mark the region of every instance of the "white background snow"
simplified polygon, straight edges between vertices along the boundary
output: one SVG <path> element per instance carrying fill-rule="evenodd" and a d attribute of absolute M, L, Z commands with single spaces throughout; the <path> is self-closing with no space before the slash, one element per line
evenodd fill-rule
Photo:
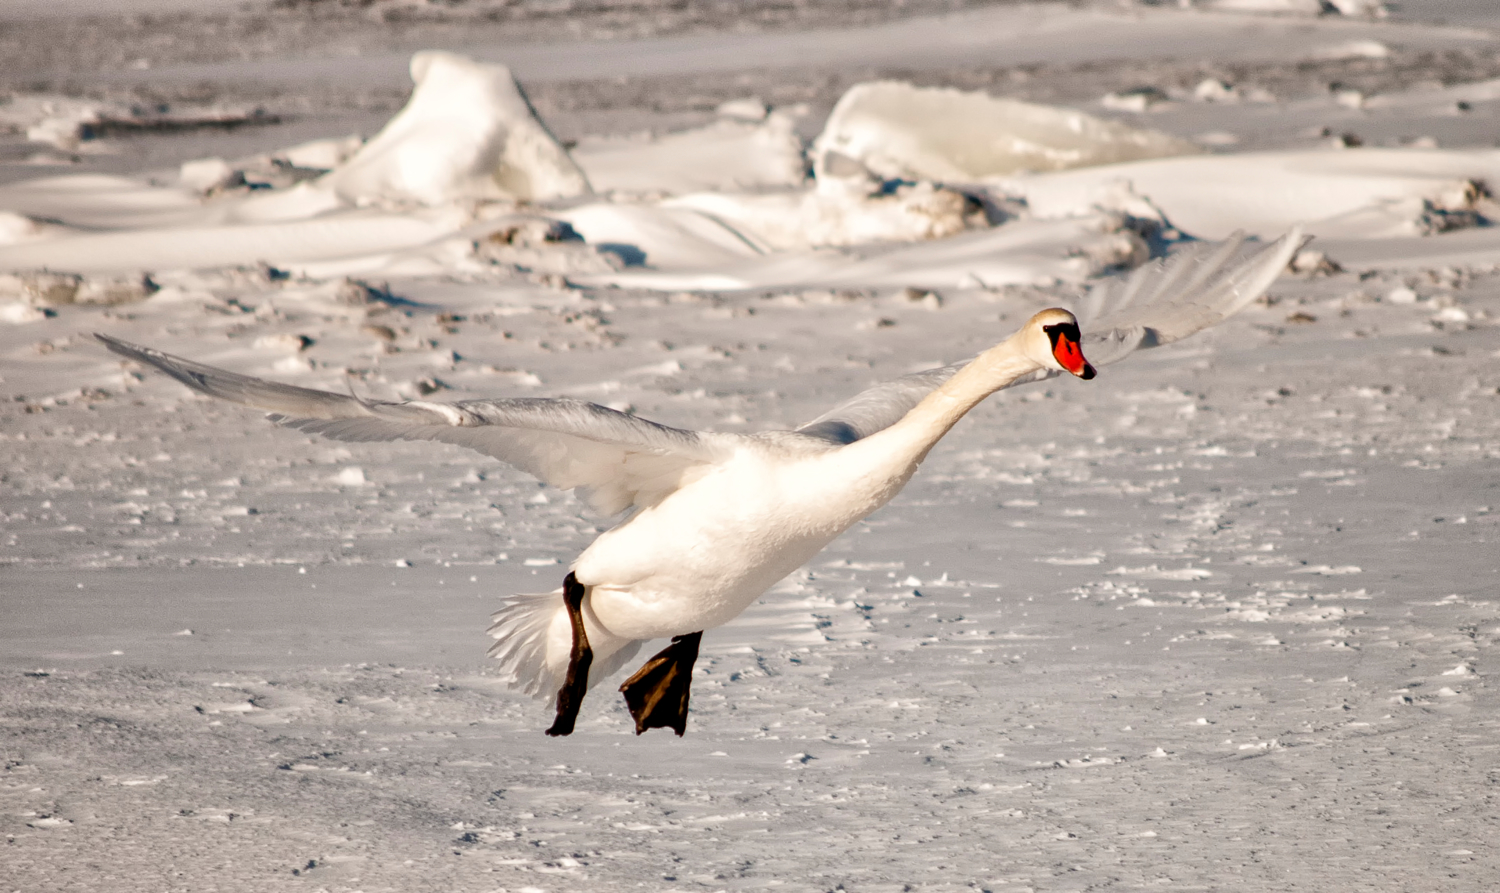
<path fill-rule="evenodd" d="M 1487 1 L 1307 4 L 1274 0 L 1186 4 L 830 3 L 498 3 L 88 4 L 19 1 L 0 9 L 0 853 L 0 890 L 301 890 L 1491 890 L 1500 874 L 1500 703 L 1488 681 L 1500 668 L 1500 327 L 1500 13 Z M 1053 380 L 993 397 L 942 442 L 904 493 L 702 645 L 687 736 L 635 735 L 612 685 L 594 689 L 572 738 L 545 738 L 551 707 L 503 689 L 484 663 L 486 618 L 501 594 L 554 589 L 574 554 L 610 522 L 516 472 L 454 447 L 318 441 L 119 361 L 89 336 L 95 330 L 255 375 L 391 399 L 569 394 L 684 427 L 742 431 L 797 425 L 874 381 L 974 354 L 1047 305 L 1073 305 L 1090 280 L 1239 228 L 1266 240 L 1301 222 L 1318 238 L 1263 300 L 1221 327 L 1078 381 Z"/>

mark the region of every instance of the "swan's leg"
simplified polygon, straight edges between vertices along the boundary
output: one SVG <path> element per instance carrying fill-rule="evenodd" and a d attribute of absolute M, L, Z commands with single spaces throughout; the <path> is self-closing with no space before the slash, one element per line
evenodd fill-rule
<path fill-rule="evenodd" d="M 568 668 L 564 683 L 557 695 L 555 722 L 545 731 L 548 736 L 565 736 L 572 733 L 580 706 L 588 686 L 588 676 L 593 656 L 588 640 L 581 607 L 586 588 L 576 580 L 574 574 L 570 572 L 564 580 L 564 600 L 571 623 L 573 639 Z"/>
<path fill-rule="evenodd" d="M 637 736 L 650 728 L 672 728 L 680 738 L 685 732 L 689 703 L 691 673 L 698 654 L 702 631 L 675 637 L 670 645 L 649 660 L 620 687 L 635 720 Z"/>

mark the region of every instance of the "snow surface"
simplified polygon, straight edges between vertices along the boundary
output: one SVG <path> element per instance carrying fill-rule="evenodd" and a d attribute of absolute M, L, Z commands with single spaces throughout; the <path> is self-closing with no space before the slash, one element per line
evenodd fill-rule
<path fill-rule="evenodd" d="M 575 13 L 637 36 L 599 39 L 546 15 L 489 25 L 465 10 L 228 10 L 158 19 L 31 17 L 11 31 L 110 47 L 61 81 L 39 66 L 0 111 L 0 752 L 1 883 L 23 890 L 1125 890 L 1491 890 L 1499 873 L 1495 803 L 1500 480 L 1500 216 L 1493 11 L 1447 0 L 1423 23 L 1415 2 L 1380 15 L 1235 14 L 1156 7 L 911 4 L 904 19 L 860 18 L 756 27 L 756 4 L 710 28 L 666 28 L 678 5 Z M 502 686 L 483 658 L 487 617 L 501 594 L 549 589 L 608 519 L 481 456 L 425 444 L 342 444 L 305 437 L 115 360 L 89 336 L 97 330 L 242 372 L 387 399 L 569 394 L 687 427 L 742 431 L 799 424 L 871 382 L 974 354 L 1045 305 L 1073 305 L 1088 282 L 1197 238 L 1277 234 L 1295 222 L 1319 237 L 1264 299 L 1217 329 L 1107 369 L 1095 382 L 1055 381 L 998 394 L 944 440 L 903 494 L 702 644 L 688 736 L 635 735 L 621 701 L 596 688 L 572 738 L 544 738 L 549 709 Z M 1021 174 L 956 165 L 963 152 L 992 149 L 963 111 L 1015 98 L 1054 121 L 1104 120 L 1196 153 Z M 835 105 L 890 81 L 911 106 L 839 145 L 875 146 L 830 167 L 818 150 L 851 133 Z"/>

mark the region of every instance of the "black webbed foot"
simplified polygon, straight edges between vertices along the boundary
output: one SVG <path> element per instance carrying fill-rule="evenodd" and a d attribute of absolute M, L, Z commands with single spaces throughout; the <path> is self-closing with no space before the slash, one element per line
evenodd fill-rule
<path fill-rule="evenodd" d="M 620 687 L 635 722 L 637 736 L 650 728 L 672 728 L 680 738 L 685 733 L 689 703 L 691 673 L 698 654 L 702 631 L 672 638 L 671 644 L 649 660 Z"/>
<path fill-rule="evenodd" d="M 570 571 L 564 582 L 564 599 L 572 627 L 573 641 L 569 664 L 564 684 L 558 692 L 556 704 L 556 717 L 551 727 L 546 730 L 547 736 L 565 736 L 571 734 L 588 685 L 588 675 L 593 657 L 585 629 L 581 607 L 585 589 Z"/>

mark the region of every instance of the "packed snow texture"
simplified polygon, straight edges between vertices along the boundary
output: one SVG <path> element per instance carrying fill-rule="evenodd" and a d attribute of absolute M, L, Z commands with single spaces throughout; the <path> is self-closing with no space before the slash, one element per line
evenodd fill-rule
<path fill-rule="evenodd" d="M 391 2 L 6 24 L 0 139 L 0 811 L 7 890 L 460 890 L 1214 890 L 1489 890 L 1500 873 L 1494 795 L 1500 434 L 1500 229 L 1493 225 L 1500 95 L 1494 10 L 1442 0 L 1452 26 L 1372 3 L 1101 6 L 949 3 L 845 4 L 688 4 L 407 4 Z M 504 594 L 553 590 L 579 550 L 609 525 L 575 499 L 465 450 L 426 443 L 342 444 L 290 432 L 107 354 L 88 333 L 100 331 L 248 374 L 382 400 L 569 395 L 687 428 L 745 431 L 798 425 L 878 380 L 974 355 L 1045 306 L 1075 306 L 1088 283 L 1237 228 L 1268 239 L 1299 222 L 1317 237 L 1262 299 L 1216 329 L 1102 371 L 998 394 L 935 448 L 905 492 L 702 643 L 687 736 L 634 735 L 622 701 L 599 686 L 566 742 L 543 737 L 550 709 L 506 688 L 484 656 L 488 616 Z M 999 165 L 1022 137 L 1079 166 Z"/>

